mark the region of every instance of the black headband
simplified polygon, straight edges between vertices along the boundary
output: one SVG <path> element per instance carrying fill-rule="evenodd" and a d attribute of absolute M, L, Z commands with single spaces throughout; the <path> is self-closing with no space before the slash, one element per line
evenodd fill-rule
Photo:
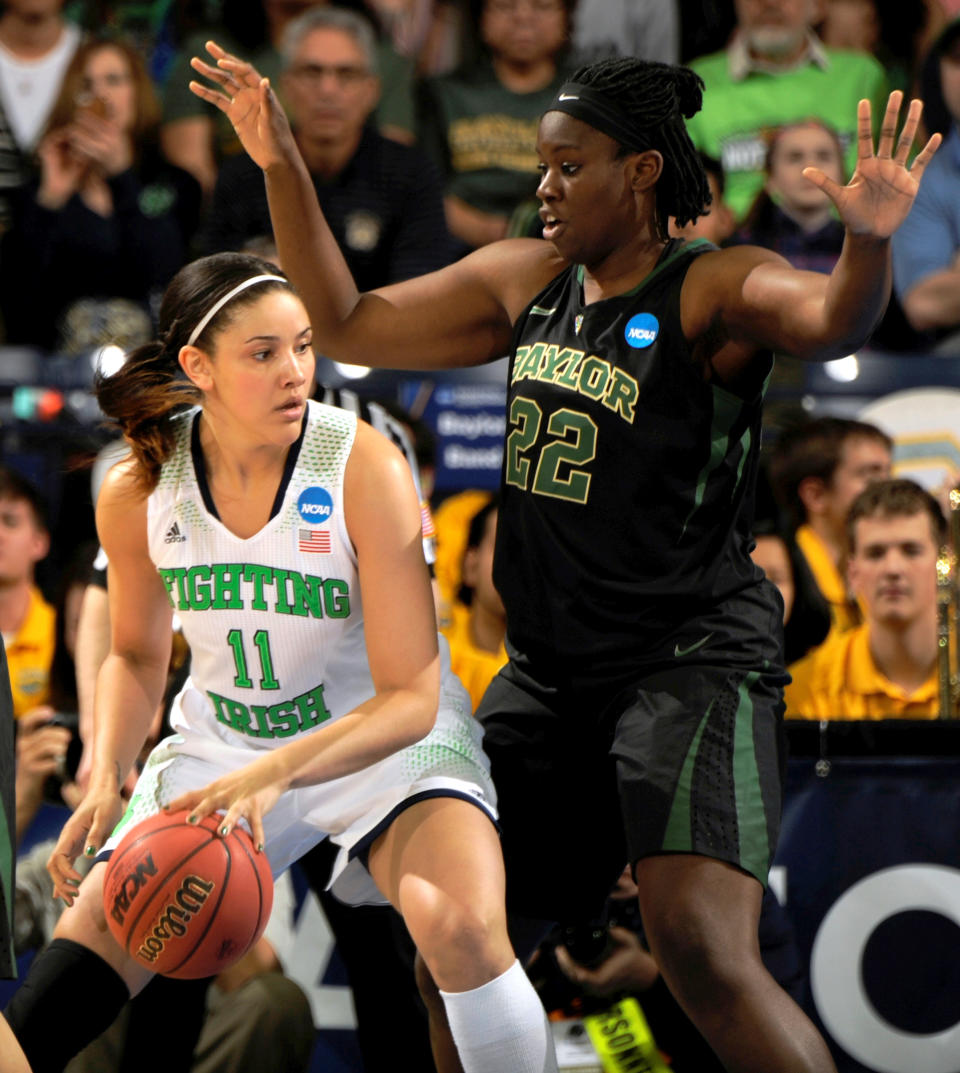
<path fill-rule="evenodd" d="M 556 97 L 547 110 L 560 111 L 586 123 L 609 136 L 628 149 L 639 151 L 647 146 L 647 138 L 628 113 L 620 108 L 604 94 L 575 82 L 567 82 L 561 86 Z"/>

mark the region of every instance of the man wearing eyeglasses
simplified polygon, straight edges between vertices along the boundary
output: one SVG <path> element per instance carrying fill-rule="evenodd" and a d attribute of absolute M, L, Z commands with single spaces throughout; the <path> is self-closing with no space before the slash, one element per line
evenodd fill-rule
<path fill-rule="evenodd" d="M 283 68 L 279 88 L 301 151 L 334 234 L 355 278 L 366 288 L 375 288 L 434 270 L 450 260 L 450 247 L 444 219 L 440 178 L 432 164 L 415 149 L 385 138 L 368 122 L 380 96 L 375 36 L 364 17 L 344 9 L 317 7 L 287 25 L 282 44 Z M 262 172 L 244 153 L 222 163 L 199 244 L 203 253 L 245 249 L 253 240 L 272 233 Z"/>

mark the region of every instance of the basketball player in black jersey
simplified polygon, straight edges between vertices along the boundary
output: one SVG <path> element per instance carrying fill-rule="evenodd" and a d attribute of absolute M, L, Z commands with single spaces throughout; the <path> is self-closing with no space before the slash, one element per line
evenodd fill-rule
<path fill-rule="evenodd" d="M 706 179 L 682 122 L 700 108 L 702 84 L 689 70 L 630 59 L 602 62 L 577 71 L 541 119 L 538 138 L 543 239 L 497 242 L 434 274 L 360 295 L 316 204 L 312 185 L 272 91 L 255 70 L 210 43 L 214 66 L 195 58 L 194 67 L 218 88 L 192 83 L 193 91 L 228 114 L 251 157 L 264 168 L 275 234 L 283 263 L 305 297 L 319 347 L 335 360 L 422 369 L 475 365 L 512 354 L 495 577 L 507 609 L 509 664 L 491 686 L 480 709 L 500 800 L 510 902 L 520 913 L 571 921 L 591 916 L 627 860 L 634 866 L 646 935 L 666 981 L 728 1069 L 737 1073 L 829 1071 L 835 1066 L 816 1030 L 766 973 L 758 955 L 757 917 L 779 824 L 782 754 L 781 603 L 748 555 L 763 391 L 775 350 L 818 362 L 849 353 L 862 346 L 884 310 L 890 287 L 889 238 L 908 213 L 938 135 L 906 166 L 922 105 L 914 100 L 897 138 L 901 94 L 891 94 L 874 151 L 869 102 L 858 105 L 859 167 L 843 188 L 812 167 L 804 174 L 831 197 L 846 228 L 845 248 L 831 276 L 797 271 L 771 251 L 668 241 L 667 218 L 694 219 L 709 201 Z"/>

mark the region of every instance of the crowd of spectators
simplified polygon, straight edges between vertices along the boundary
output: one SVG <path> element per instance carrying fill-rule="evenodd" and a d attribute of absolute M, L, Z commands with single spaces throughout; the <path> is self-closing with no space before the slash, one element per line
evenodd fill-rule
<path fill-rule="evenodd" d="M 224 116 L 189 92 L 190 62 L 210 37 L 254 62 L 279 91 L 330 226 L 362 291 L 426 273 L 507 234 L 536 234 L 536 120 L 578 64 L 618 53 L 690 65 L 705 82 L 704 108 L 688 124 L 707 171 L 712 200 L 698 220 L 670 230 L 675 237 L 768 247 L 805 270 L 829 273 L 839 254 L 844 232 L 826 196 L 801 173 L 812 164 L 840 183 L 850 178 L 856 155 L 857 101 L 869 99 L 877 122 L 892 87 L 924 98 L 926 131 L 945 135 L 909 218 L 893 240 L 896 330 L 881 324 L 881 343 L 956 357 L 960 345 L 960 5 L 934 0 L 916 6 L 881 0 L 492 0 L 233 0 L 127 5 L 101 0 L 5 0 L 0 6 L 0 345 L 68 355 L 113 342 L 127 348 L 151 337 L 158 296 L 182 264 L 201 254 L 243 248 L 275 257 L 262 172 L 240 150 Z M 767 462 L 772 503 L 757 523 L 755 560 L 783 592 L 787 658 L 795 680 L 787 694 L 788 718 L 931 718 L 937 714 L 935 562 L 944 520 L 935 498 L 909 482 L 891 480 L 893 442 L 880 428 L 833 417 L 777 431 Z M 42 494 L 11 467 L 0 469 L 0 618 L 19 725 L 17 805 L 28 820 L 55 781 L 66 805 L 75 798 L 66 758 L 73 728 L 60 717 L 83 708 L 73 671 L 78 607 L 94 548 L 59 549 L 60 573 L 42 594 L 33 573 L 51 545 Z M 439 607 L 457 668 L 476 702 L 505 657 L 503 608 L 489 578 L 497 499 L 471 492 L 437 512 L 452 519 L 438 550 L 437 573 L 442 588 L 444 555 L 455 564 Z"/>
<path fill-rule="evenodd" d="M 688 64 L 704 79 L 704 108 L 688 122 L 690 137 L 712 165 L 714 241 L 764 244 L 800 267 L 829 272 L 842 236 L 826 197 L 800 174 L 810 162 L 845 182 L 854 165 L 856 101 L 869 98 L 876 122 L 891 86 L 930 97 L 927 127 L 949 133 L 958 110 L 950 85 L 960 29 L 942 0 L 906 6 L 882 0 L 617 0 L 247 0 L 126 5 L 103 0 L 7 0 L 0 11 L 0 211 L 3 342 L 54 351 L 96 345 L 96 332 L 131 346 L 146 329 L 163 286 L 186 260 L 203 252 L 248 246 L 270 232 L 262 181 L 243 154 L 224 115 L 189 92 L 190 61 L 211 37 L 250 60 L 274 82 L 290 114 L 326 213 L 362 289 L 421 273 L 508 234 L 535 233 L 536 121 L 559 84 L 580 63 L 617 54 Z M 897 237 L 897 294 L 906 314 L 904 343 L 925 347 L 953 333 L 952 280 L 956 247 L 954 134 L 940 154 L 911 219 Z"/>

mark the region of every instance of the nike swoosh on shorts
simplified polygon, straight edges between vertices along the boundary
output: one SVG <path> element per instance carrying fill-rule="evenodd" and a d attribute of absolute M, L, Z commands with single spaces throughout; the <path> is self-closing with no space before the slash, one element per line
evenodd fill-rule
<path fill-rule="evenodd" d="M 675 645 L 674 656 L 680 658 L 690 654 L 700 648 L 712 638 L 713 633 L 711 632 L 695 643 L 681 650 L 680 645 Z"/>

